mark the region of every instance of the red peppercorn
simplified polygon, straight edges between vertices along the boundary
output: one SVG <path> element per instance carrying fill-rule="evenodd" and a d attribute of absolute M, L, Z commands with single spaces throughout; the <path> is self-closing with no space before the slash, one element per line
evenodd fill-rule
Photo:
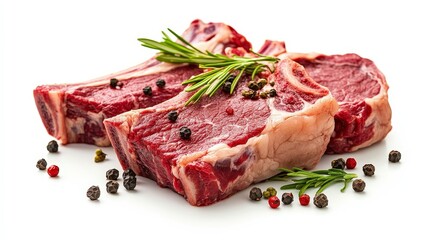
<path fill-rule="evenodd" d="M 227 107 L 226 110 L 227 115 L 233 115 L 234 113 L 234 109 L 230 107 Z"/>
<path fill-rule="evenodd" d="M 304 194 L 299 197 L 299 201 L 302 206 L 307 206 L 309 204 L 310 200 L 310 196 L 308 194 Z"/>
<path fill-rule="evenodd" d="M 278 197 L 276 196 L 271 196 L 268 200 L 268 202 L 271 208 L 275 209 L 279 207 L 280 203 L 280 201 Z"/>
<path fill-rule="evenodd" d="M 355 159 L 356 158 L 347 158 L 346 163 L 346 168 L 349 169 L 354 169 L 356 167 L 357 163 Z"/>
<path fill-rule="evenodd" d="M 55 165 L 51 165 L 47 170 L 47 174 L 48 173 L 50 177 L 56 177 L 58 175 L 59 171 L 59 167 Z"/>

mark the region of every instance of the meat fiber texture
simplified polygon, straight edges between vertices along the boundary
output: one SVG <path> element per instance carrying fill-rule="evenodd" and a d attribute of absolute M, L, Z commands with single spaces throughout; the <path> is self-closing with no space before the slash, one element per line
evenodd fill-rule
<path fill-rule="evenodd" d="M 314 53 L 307 54 L 297 53 L 288 53 L 288 56 L 304 66 L 309 75 L 318 83 L 328 88 L 338 102 L 340 107 L 335 116 L 335 128 L 327 148 L 327 153 L 339 153 L 352 152 L 371 145 L 384 139 L 391 129 L 391 118 L 392 114 L 388 99 L 388 86 L 385 77 L 382 73 L 370 59 L 363 58 L 356 54 L 332 55 L 326 55 Z"/>
<path fill-rule="evenodd" d="M 140 64 L 119 72 L 81 83 L 48 85 L 38 86 L 33 92 L 35 102 L 44 125 L 49 134 L 60 140 L 62 144 L 73 143 L 86 143 L 101 146 L 109 146 L 110 142 L 102 122 L 105 119 L 133 109 L 150 107 L 173 97 L 184 89 L 182 82 L 194 75 L 201 73 L 201 69 L 195 66 L 181 65 L 158 62 L 154 57 Z M 246 52 L 251 48 L 251 44 L 231 27 L 222 23 L 205 23 L 196 19 L 182 35 L 182 37 L 193 44 L 201 50 L 224 54 L 228 52 Z M 119 80 L 121 87 L 111 88 L 109 82 L 113 77 Z M 153 89 L 150 96 L 144 94 L 142 89 L 148 85 Z M 164 79 L 167 84 L 162 88 L 156 86 L 157 79 Z"/>
<path fill-rule="evenodd" d="M 163 187 L 168 187 L 185 197 L 191 205 L 202 206 L 209 205 L 226 198 L 232 194 L 247 187 L 253 183 L 262 181 L 278 173 L 278 168 L 283 167 L 287 168 L 298 167 L 310 169 L 316 166 L 325 151 L 334 127 L 334 116 L 338 108 L 337 103 L 327 88 L 319 85 L 310 78 L 302 66 L 286 57 L 277 64 L 275 72 L 268 77 L 269 81 L 274 83 L 274 87 L 267 83 L 262 91 L 274 88 L 277 92 L 277 96 L 265 99 L 250 100 L 242 97 L 241 92 L 247 88 L 244 78 L 233 94 L 219 93 L 210 98 L 204 97 L 197 103 L 185 107 L 185 103 L 192 94 L 184 91 L 175 97 L 160 104 L 144 109 L 130 111 L 108 119 L 104 121 L 109 136 L 122 166 L 126 169 L 130 168 L 138 174 L 152 179 Z M 181 139 L 179 132 L 181 127 L 188 127 L 192 132 L 189 140 Z M 176 123 L 168 120 L 168 113 L 173 110 L 179 113 Z"/>

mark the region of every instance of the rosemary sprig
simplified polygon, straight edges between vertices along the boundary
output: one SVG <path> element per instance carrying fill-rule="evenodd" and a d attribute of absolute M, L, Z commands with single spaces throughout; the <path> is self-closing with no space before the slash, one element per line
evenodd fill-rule
<path fill-rule="evenodd" d="M 344 192 L 348 184 L 352 179 L 357 177 L 357 175 L 353 173 L 348 173 L 340 169 L 335 169 L 307 171 L 300 168 L 294 168 L 291 170 L 284 168 L 280 168 L 280 173 L 269 179 L 271 180 L 282 181 L 291 179 L 295 183 L 288 184 L 281 187 L 282 190 L 293 189 L 299 189 L 299 196 L 303 195 L 307 189 L 312 188 L 319 188 L 316 194 L 322 193 L 325 189 L 335 183 L 342 182 L 344 183 L 344 185 L 340 192 Z"/>
<path fill-rule="evenodd" d="M 231 76 L 235 76 L 230 89 L 230 94 L 232 94 L 243 74 L 250 74 L 252 79 L 258 74 L 264 71 L 273 71 L 273 64 L 280 60 L 274 57 L 266 56 L 255 53 L 256 57 L 251 58 L 247 57 L 234 56 L 230 57 L 220 54 L 215 54 L 208 51 L 203 52 L 195 47 L 190 43 L 169 28 L 168 31 L 176 37 L 179 42 L 174 41 L 163 31 L 163 41 L 160 42 L 145 38 L 138 38 L 142 46 L 158 50 L 160 50 L 156 57 L 158 61 L 178 64 L 182 63 L 195 64 L 202 68 L 208 70 L 183 82 L 184 85 L 190 85 L 185 90 L 189 92 L 197 91 L 186 103 L 186 105 L 197 102 L 204 95 L 211 97 Z"/>

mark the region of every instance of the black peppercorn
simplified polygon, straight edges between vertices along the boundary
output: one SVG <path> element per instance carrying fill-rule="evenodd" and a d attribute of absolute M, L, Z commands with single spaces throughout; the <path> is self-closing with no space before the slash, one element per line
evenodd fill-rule
<path fill-rule="evenodd" d="M 45 170 L 47 165 L 47 164 L 46 160 L 42 158 L 43 159 L 38 160 L 36 164 L 36 167 L 40 170 Z"/>
<path fill-rule="evenodd" d="M 289 205 L 293 202 L 294 198 L 292 193 L 288 192 L 290 193 L 283 193 L 282 196 L 282 202 L 287 205 Z"/>
<path fill-rule="evenodd" d="M 262 192 L 260 188 L 254 187 L 250 190 L 249 197 L 251 200 L 258 201 L 262 198 Z"/>
<path fill-rule="evenodd" d="M 277 93 L 275 89 L 270 89 L 269 92 L 269 96 L 272 97 L 278 96 L 277 95 Z"/>
<path fill-rule="evenodd" d="M 371 164 L 365 164 L 363 167 L 363 171 L 366 176 L 373 176 L 375 172 L 375 166 Z"/>
<path fill-rule="evenodd" d="M 226 81 L 223 86 L 222 89 L 222 91 L 226 93 L 230 93 L 232 83 L 227 81 Z"/>
<path fill-rule="evenodd" d="M 389 153 L 388 161 L 389 160 L 391 162 L 396 163 L 400 161 L 401 157 L 401 153 L 399 151 L 393 150 Z"/>
<path fill-rule="evenodd" d="M 58 151 L 58 143 L 54 140 L 53 140 L 49 142 L 47 146 L 47 150 L 51 153 L 59 152 Z"/>
<path fill-rule="evenodd" d="M 91 186 L 87 191 L 87 197 L 91 200 L 97 200 L 100 196 L 100 190 L 98 186 Z"/>
<path fill-rule="evenodd" d="M 232 75 L 228 76 L 228 78 L 226 80 L 226 82 L 228 82 L 232 83 L 236 77 L 236 75 Z"/>
<path fill-rule="evenodd" d="M 315 206 L 319 208 L 323 208 L 327 206 L 328 206 L 328 200 L 327 196 L 323 193 L 319 193 L 321 194 L 317 194 L 313 199 L 313 202 Z"/>
<path fill-rule="evenodd" d="M 354 190 L 354 191 L 359 192 L 360 192 L 364 191 L 366 184 L 362 179 L 355 179 L 352 184 L 352 186 Z"/>
<path fill-rule="evenodd" d="M 181 127 L 180 130 L 180 137 L 185 140 L 189 140 L 191 136 L 191 130 L 187 127 Z"/>
<path fill-rule="evenodd" d="M 168 114 L 168 119 L 172 122 L 176 122 L 177 118 L 178 118 L 178 114 L 177 111 L 170 111 Z"/>
<path fill-rule="evenodd" d="M 106 191 L 109 193 L 117 193 L 119 187 L 119 183 L 115 181 L 111 180 L 106 183 Z"/>
<path fill-rule="evenodd" d="M 331 166 L 332 168 L 344 170 L 346 165 L 345 160 L 343 158 L 339 158 L 335 160 L 334 159 L 331 163 Z"/>
<path fill-rule="evenodd" d="M 111 79 L 110 80 L 110 87 L 112 88 L 116 88 L 118 84 L 119 81 L 117 80 L 119 79 L 113 78 Z"/>
<path fill-rule="evenodd" d="M 124 171 L 122 175 L 123 180 L 124 179 L 128 176 L 136 177 L 136 173 L 131 169 L 128 169 Z"/>
<path fill-rule="evenodd" d="M 157 87 L 161 88 L 165 87 L 166 83 L 164 79 L 158 79 L 156 82 Z"/>
<path fill-rule="evenodd" d="M 147 86 L 143 88 L 143 93 L 148 96 L 151 96 L 152 94 L 152 88 L 149 86 Z"/>
<path fill-rule="evenodd" d="M 116 169 L 115 168 L 108 170 L 106 173 L 106 179 L 109 180 L 117 180 L 119 176 L 119 171 Z"/>
<path fill-rule="evenodd" d="M 248 86 L 248 88 L 255 91 L 259 90 L 259 88 L 258 84 L 254 81 L 250 81 L 247 86 Z"/>
<path fill-rule="evenodd" d="M 134 190 L 136 186 L 137 180 L 135 176 L 129 176 L 131 175 L 124 177 L 123 183 L 124 187 L 128 190 Z"/>

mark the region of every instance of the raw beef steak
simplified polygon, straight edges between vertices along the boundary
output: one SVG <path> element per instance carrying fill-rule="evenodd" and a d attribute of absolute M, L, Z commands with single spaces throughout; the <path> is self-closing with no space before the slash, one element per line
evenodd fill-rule
<path fill-rule="evenodd" d="M 182 91 L 184 87 L 181 82 L 202 71 L 195 66 L 179 65 L 158 62 L 155 58 L 151 58 L 146 62 L 120 72 L 82 83 L 72 84 L 42 85 L 36 88 L 33 93 L 38 111 L 49 134 L 60 140 L 63 144 L 72 143 L 86 143 L 109 147 L 110 143 L 102 122 L 106 118 L 134 109 L 149 107 L 171 98 Z M 206 24 L 199 20 L 195 20 L 183 34 L 184 38 L 202 50 L 207 50 L 215 53 L 236 52 L 246 52 L 251 48 L 251 44 L 231 27 L 222 23 L 210 23 Z M 119 81 L 119 87 L 110 87 L 110 81 L 113 77 Z M 162 78 L 166 83 L 164 87 L 157 87 L 156 82 Z M 142 88 L 151 87 L 151 93 L 145 95 Z"/>
<path fill-rule="evenodd" d="M 204 97 L 197 103 L 186 107 L 183 105 L 192 93 L 183 92 L 171 99 L 149 108 L 127 112 L 104 121 L 110 140 L 124 169 L 130 168 L 140 175 L 153 179 L 162 187 L 168 187 L 185 197 L 190 204 L 200 206 L 209 205 L 225 198 L 236 192 L 276 174 L 279 167 L 299 167 L 310 169 L 316 165 L 325 151 L 334 127 L 334 116 L 339 106 L 328 89 L 314 82 L 300 65 L 287 58 L 278 63 L 275 72 L 268 77 L 269 81 L 275 83 L 274 87 L 267 83 L 262 92 L 274 88 L 278 96 L 265 99 L 260 98 L 256 100 L 245 99 L 241 94 L 242 90 L 248 89 L 244 79 L 232 95 L 220 92 L 210 98 Z M 191 131 L 190 139 L 181 139 L 180 132 L 181 127 L 188 127 Z M 177 111 L 178 117 L 176 121 L 170 121 L 168 116 L 171 111 Z"/>
<path fill-rule="evenodd" d="M 339 103 L 340 108 L 335 117 L 335 129 L 327 149 L 327 153 L 338 153 L 351 152 L 371 145 L 385 138 L 391 129 L 391 109 L 388 100 L 388 86 L 384 76 L 371 60 L 363 58 L 355 54 L 336 55 L 308 54 L 288 53 L 288 56 L 304 66 L 309 75 L 318 83 L 328 88 Z"/>

